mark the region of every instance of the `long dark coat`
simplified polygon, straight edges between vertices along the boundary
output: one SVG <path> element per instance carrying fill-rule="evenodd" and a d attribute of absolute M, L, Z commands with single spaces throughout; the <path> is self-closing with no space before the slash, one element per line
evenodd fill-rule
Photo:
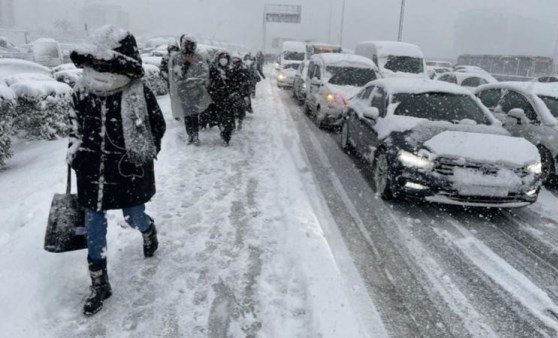
<path fill-rule="evenodd" d="M 70 135 L 82 142 L 71 164 L 77 175 L 78 197 L 81 205 L 87 208 L 98 210 L 120 209 L 132 207 L 148 202 L 156 192 L 153 160 L 143 166 L 137 166 L 128 160 L 125 148 L 121 112 L 122 91 L 105 97 L 89 93 L 81 93 L 77 92 L 74 96 L 75 119 L 77 123 L 77 131 L 79 135 Z M 164 134 L 166 127 L 164 119 L 155 97 L 148 87 L 144 86 L 144 90 L 147 106 L 149 121 L 155 144 L 159 153 L 161 146 L 161 140 Z"/>

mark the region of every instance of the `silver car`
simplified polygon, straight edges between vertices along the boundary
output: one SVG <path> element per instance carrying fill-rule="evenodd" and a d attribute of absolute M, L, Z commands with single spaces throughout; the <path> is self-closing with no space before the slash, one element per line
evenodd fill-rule
<path fill-rule="evenodd" d="M 532 82 L 503 82 L 478 87 L 475 93 L 485 106 L 491 110 L 495 116 L 502 122 L 504 127 L 514 136 L 523 137 L 538 147 L 542 163 L 543 180 L 547 183 L 554 181 L 558 173 L 557 159 L 558 155 L 558 85 Z"/>

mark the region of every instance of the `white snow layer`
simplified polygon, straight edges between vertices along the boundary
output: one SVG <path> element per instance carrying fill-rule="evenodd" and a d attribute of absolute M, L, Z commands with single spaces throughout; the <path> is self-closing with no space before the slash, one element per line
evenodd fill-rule
<path fill-rule="evenodd" d="M 83 54 L 89 54 L 99 59 L 110 59 L 114 56 L 112 50 L 121 46 L 120 42 L 127 36 L 128 32 L 123 29 L 113 25 L 107 25 L 97 29 L 91 36 L 89 43 L 81 45 L 75 49 L 76 51 Z"/>
<path fill-rule="evenodd" d="M 458 159 L 463 159 L 483 163 L 499 163 L 519 167 L 525 166 L 537 162 L 540 158 L 536 147 L 525 139 L 507 136 L 475 133 L 452 131 L 444 131 L 423 144 L 437 156 Z"/>
<path fill-rule="evenodd" d="M 65 157 L 67 141 L 17 143 L 13 146 L 15 155 L 0 176 L 0 214 L 3 220 L 0 235 L 0 316 L 5 337 L 132 336 L 167 336 L 171 337 L 244 336 L 252 334 L 262 337 L 354 337 L 385 336 L 379 317 L 367 318 L 380 324 L 374 333 L 364 329 L 348 297 L 368 297 L 363 288 L 357 296 L 346 284 L 333 257 L 317 214 L 310 201 L 323 200 L 320 195 L 309 195 L 294 162 L 303 158 L 295 144 L 297 136 L 285 110 L 276 109 L 281 103 L 272 97 L 270 83 L 264 80 L 260 96 L 254 102 L 255 114 L 246 119 L 244 131 L 234 134 L 230 148 L 222 147 L 217 129 L 201 132 L 202 147 L 186 146 L 183 125 L 171 118 L 168 96 L 159 99 L 169 126 L 156 167 L 158 193 L 148 207 L 148 213 L 154 217 L 159 230 L 160 247 L 154 258 L 144 260 L 141 249 L 141 234 L 125 225 L 120 212 L 109 212 L 108 267 L 113 293 L 102 311 L 90 319 L 81 314 L 89 283 L 85 251 L 61 254 L 46 253 L 42 248 L 45 226 L 52 196 L 65 190 Z M 350 265 L 350 256 L 343 258 Z M 360 284 L 352 279 L 351 286 Z"/>

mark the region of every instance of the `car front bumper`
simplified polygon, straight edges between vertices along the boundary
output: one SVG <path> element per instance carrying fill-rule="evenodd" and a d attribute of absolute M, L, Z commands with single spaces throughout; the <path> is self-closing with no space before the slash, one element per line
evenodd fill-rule
<path fill-rule="evenodd" d="M 526 180 L 522 185 L 511 187 L 492 186 L 494 187 L 471 187 L 471 191 L 486 189 L 496 191 L 503 190 L 506 192 L 497 194 L 483 193 L 460 193 L 455 187 L 450 175 L 442 175 L 435 172 L 426 172 L 411 168 L 403 167 L 399 167 L 399 174 L 394 182 L 396 190 L 401 194 L 409 197 L 423 199 L 430 202 L 463 206 L 480 207 L 510 208 L 527 206 L 537 201 L 540 185 L 539 179 Z"/>

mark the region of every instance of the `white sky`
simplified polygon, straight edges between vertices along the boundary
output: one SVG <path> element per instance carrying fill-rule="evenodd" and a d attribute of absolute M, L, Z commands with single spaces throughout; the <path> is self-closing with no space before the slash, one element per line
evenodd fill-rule
<path fill-rule="evenodd" d="M 261 48 L 262 34 L 262 14 L 264 3 L 276 3 L 299 4 L 303 5 L 303 23 L 294 30 L 298 36 L 291 36 L 292 27 L 282 26 L 271 30 L 270 34 L 280 34 L 276 29 L 283 29 L 291 38 L 327 40 L 330 26 L 332 42 L 339 42 L 341 0 L 100 0 L 108 3 L 120 4 L 130 13 L 131 29 L 135 34 L 179 34 L 184 32 L 242 43 L 252 48 Z M 520 52 L 533 49 L 552 50 L 558 31 L 558 0 L 407 0 L 407 5 L 404 40 L 419 44 L 429 57 L 452 57 L 457 51 L 454 32 L 457 15 L 463 11 L 473 9 L 491 9 L 504 14 L 511 13 L 539 20 L 549 26 L 548 34 L 539 34 L 525 46 L 522 41 L 513 41 L 513 47 Z M 396 39 L 397 35 L 400 0 L 346 0 L 344 46 L 353 49 L 357 42 L 365 40 Z M 19 23 L 27 26 L 41 24 L 48 27 L 48 20 L 54 21 L 57 17 L 66 15 L 77 17 L 74 12 L 81 0 L 17 0 L 16 5 L 21 11 L 16 15 Z M 507 32 L 480 35 L 472 29 L 470 39 L 477 39 L 489 46 L 495 39 L 506 38 Z M 485 23 L 471 22 L 471 27 L 482 27 Z M 331 26 L 329 21 L 331 8 L 333 14 Z M 30 4 L 34 10 L 24 11 Z M 70 10 L 61 9 L 66 4 Z M 45 16 L 45 11 L 53 13 Z M 36 10 L 42 5 L 42 10 Z"/>

